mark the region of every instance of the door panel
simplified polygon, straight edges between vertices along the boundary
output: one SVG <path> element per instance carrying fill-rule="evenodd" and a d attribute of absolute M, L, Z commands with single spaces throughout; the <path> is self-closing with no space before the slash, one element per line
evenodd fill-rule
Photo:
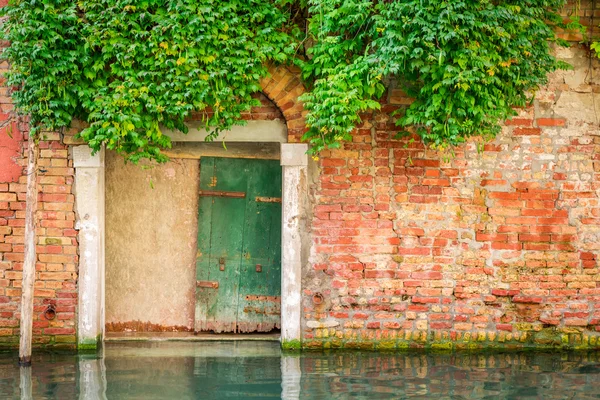
<path fill-rule="evenodd" d="M 280 327 L 280 287 L 281 275 L 280 271 L 281 249 L 281 168 L 276 161 L 254 163 L 251 168 L 252 172 L 248 181 L 248 192 L 244 238 L 244 246 L 240 282 L 238 314 L 238 329 L 242 332 L 265 332 Z"/>
<path fill-rule="evenodd" d="M 196 309 L 195 331 L 240 332 L 269 331 L 280 325 L 280 275 L 281 169 L 277 160 L 208 158 L 201 158 L 197 272 Z"/>

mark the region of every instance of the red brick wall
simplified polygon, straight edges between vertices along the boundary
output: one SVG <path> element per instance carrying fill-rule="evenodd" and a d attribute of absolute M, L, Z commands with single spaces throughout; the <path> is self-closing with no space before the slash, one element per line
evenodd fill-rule
<path fill-rule="evenodd" d="M 259 92 L 252 95 L 252 97 L 256 99 L 260 102 L 260 106 L 252 107 L 249 112 L 242 113 L 242 119 L 247 121 L 254 120 L 273 120 L 278 119 L 283 121 L 285 118 L 279 108 L 269 99 L 263 93 Z M 201 113 L 193 113 L 188 120 L 201 120 L 205 114 L 210 115 L 214 113 L 209 109 Z"/>
<path fill-rule="evenodd" d="M 584 49 L 562 51 L 561 55 L 575 65 L 575 71 L 554 73 L 551 84 L 539 92 L 534 106 L 521 112 L 505 126 L 501 135 L 491 143 L 473 142 L 455 150 L 455 155 L 426 150 L 420 141 L 394 140 L 397 129 L 387 113 L 409 102 L 398 89 L 391 91 L 381 113 L 365 117 L 351 145 L 322 153 L 312 190 L 315 201 L 312 229 L 313 241 L 312 262 L 304 282 L 304 317 L 314 328 L 305 327 L 304 336 L 308 346 L 328 346 L 392 340 L 466 341 L 483 333 L 483 340 L 529 340 L 544 328 L 558 327 L 551 332 L 600 332 L 600 133 L 594 107 L 600 87 L 589 79 L 589 60 Z M 594 63 L 593 75 L 598 76 L 598 63 Z"/>
<path fill-rule="evenodd" d="M 565 40 L 578 43 L 584 41 L 588 38 L 596 38 L 598 35 L 598 26 L 600 23 L 600 10 L 596 4 L 596 0 L 567 0 L 564 8 L 561 13 L 563 16 L 563 21 L 567 24 L 571 23 L 576 16 L 579 23 L 585 27 L 585 32 L 578 32 L 561 29 L 557 29 L 557 36 Z"/>
<path fill-rule="evenodd" d="M 34 295 L 34 320 L 33 324 L 34 344 L 72 347 L 75 343 L 77 293 L 77 233 L 74 228 L 75 216 L 73 205 L 74 199 L 72 192 L 73 174 L 72 161 L 68 155 L 67 147 L 59 142 L 57 134 L 48 134 L 48 140 L 40 142 L 39 181 L 38 243 L 37 247 L 36 280 Z M 19 332 L 19 318 L 22 272 L 26 182 L 25 167 L 26 141 L 20 141 L 19 150 L 22 156 L 17 159 L 21 172 L 15 182 L 0 183 L 0 233 L 0 347 L 17 345 Z M 50 303 L 54 305 L 57 311 L 55 320 L 49 320 L 44 317 L 44 312 Z M 26 125 L 22 124 L 19 130 L 26 138 Z"/>
<path fill-rule="evenodd" d="M 258 93 L 252 96 L 260 101 L 261 105 L 256 107 L 253 107 L 250 112 L 243 114 L 242 118 L 246 120 L 273 120 L 278 119 L 284 121 L 286 120 L 282 113 L 280 109 L 268 98 L 262 93 Z"/>
<path fill-rule="evenodd" d="M 528 341 L 551 325 L 570 335 L 600 330 L 600 280 L 598 262 L 600 255 L 600 138 L 598 134 L 598 85 L 591 79 L 600 75 L 597 63 L 592 68 L 584 50 L 559 52 L 576 66 L 574 71 L 554 74 L 551 85 L 538 93 L 535 105 L 507 124 L 501 136 L 478 151 L 475 141 L 457 150 L 453 156 L 427 150 L 420 144 L 392 139 L 397 129 L 388 113 L 409 102 L 399 91 L 390 91 L 382 113 L 368 116 L 346 148 L 322 153 L 309 193 L 313 203 L 311 257 L 303 275 L 304 338 L 308 346 L 355 344 L 370 346 L 383 340 L 457 340 Z M 78 261 L 72 186 L 74 173 L 68 151 L 55 133 L 41 144 L 40 173 L 39 234 L 34 331 L 36 344 L 55 344 L 71 346 L 75 343 Z M 17 344 L 22 261 L 26 160 L 21 156 L 27 143 L 5 138 L 0 141 L 0 150 L 11 147 L 11 156 L 0 155 L 0 346 Z M 302 105 L 296 99 L 304 90 L 295 70 L 273 67 L 271 76 L 262 82 L 265 96 L 259 96 L 262 105 L 243 117 L 250 119 L 285 118 L 291 142 L 298 141 L 304 130 Z M 48 322 L 42 315 L 48 303 L 57 304 L 57 319 Z M 13 109 L 5 95 L 0 97 L 0 112 L 6 113 Z M 27 129 L 13 129 L 14 139 Z M 567 340 L 588 340 L 582 335 Z"/>
<path fill-rule="evenodd" d="M 5 125 L 0 130 L 0 182 L 8 183 L 17 181 L 22 172 L 22 168 L 16 159 L 20 158 L 21 148 L 22 136 L 18 129 L 17 124 L 11 120 L 9 114 L 5 113 L 0 113 L 0 124 Z M 1 197 L 0 195 L 0 201 L 4 201 Z"/>

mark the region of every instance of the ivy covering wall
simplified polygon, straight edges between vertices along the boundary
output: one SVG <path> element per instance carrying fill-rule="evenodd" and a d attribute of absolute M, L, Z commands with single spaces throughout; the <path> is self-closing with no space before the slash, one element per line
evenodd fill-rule
<path fill-rule="evenodd" d="M 80 135 L 95 151 L 104 145 L 136 161 L 141 158 L 166 159 L 159 150 L 170 147 L 170 139 L 162 133 L 162 127 L 186 132 L 185 118 L 193 111 L 203 112 L 203 120 L 212 137 L 236 124 L 244 124 L 240 116 L 257 102 L 250 96 L 260 90 L 259 80 L 266 76 L 268 63 L 299 64 L 308 89 L 302 99 L 308 112 L 306 137 L 315 152 L 348 141 L 362 113 L 377 109 L 389 78 L 398 81 L 415 102 L 397 113 L 397 124 L 420 135 L 426 143 L 438 147 L 453 146 L 474 135 L 495 136 L 502 122 L 514 114 L 514 108 L 526 105 L 540 85 L 547 83 L 547 73 L 564 66 L 552 56 L 551 45 L 565 45 L 555 37 L 553 27 L 563 21 L 558 14 L 565 0 L 450 1 L 430 0 L 375 1 L 371 0 L 175 0 L 90 0 L 75 2 L 63 0 L 12 0 L 5 9 L 4 38 L 11 43 L 2 55 L 11 65 L 7 83 L 15 88 L 12 94 L 18 113 L 29 115 L 33 134 L 68 127 L 75 117 L 90 124 Z"/>

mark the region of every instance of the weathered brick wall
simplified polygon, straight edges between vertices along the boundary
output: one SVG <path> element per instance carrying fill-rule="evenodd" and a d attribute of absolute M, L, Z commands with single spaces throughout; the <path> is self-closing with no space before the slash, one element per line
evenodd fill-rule
<path fill-rule="evenodd" d="M 598 69 L 583 49 L 559 54 L 575 65 L 575 71 L 555 73 L 550 86 L 539 92 L 535 104 L 507 124 L 502 135 L 479 151 L 477 142 L 471 142 L 448 157 L 426 149 L 420 144 L 392 139 L 397 129 L 388 113 L 409 102 L 399 91 L 390 91 L 382 113 L 367 117 L 350 145 L 323 153 L 310 195 L 313 202 L 311 261 L 303 274 L 304 338 L 307 346 L 399 346 L 451 342 L 473 345 L 472 340 L 499 343 L 577 344 L 596 345 L 600 322 L 600 292 L 598 262 L 600 255 L 600 139 L 598 135 Z M 67 146 L 61 143 L 59 135 L 52 134 L 41 144 L 40 173 L 39 234 L 34 331 L 36 344 L 75 345 L 78 258 L 72 183 L 74 173 Z M 22 263 L 25 189 L 24 158 L 26 126 L 11 128 L 12 139 L 0 138 L 0 346 L 17 344 Z M 266 96 L 259 96 L 262 105 L 243 117 L 247 119 L 286 119 L 290 142 L 298 142 L 304 130 L 302 105 L 296 98 L 305 91 L 295 69 L 273 68 L 271 77 L 261 82 Z M 579 11 L 587 25 L 594 26 L 597 12 L 584 1 Z M 4 87 L 0 93 L 0 121 L 13 109 Z M 42 313 L 50 302 L 57 305 L 57 319 L 48 322 Z M 278 110 L 266 97 L 278 104 Z"/>
<path fill-rule="evenodd" d="M 576 18 L 579 23 L 585 28 L 585 32 L 577 31 L 572 31 L 560 28 L 556 29 L 558 37 L 571 42 L 580 43 L 588 38 L 596 38 L 598 35 L 598 26 L 600 23 L 600 9 L 594 0 L 566 0 L 566 4 L 561 13 L 564 23 L 569 24 Z"/>
<path fill-rule="evenodd" d="M 559 344 L 564 340 L 585 340 L 581 334 L 570 339 L 560 333 L 600 333 L 600 132 L 598 128 L 600 105 L 597 61 L 591 62 L 585 49 L 560 50 L 560 55 L 575 66 L 574 71 L 554 73 L 550 85 L 537 93 L 535 104 L 507 123 L 501 135 L 491 143 L 472 142 L 447 155 L 425 149 L 421 143 L 392 139 L 397 130 L 388 112 L 411 102 L 398 90 L 391 91 L 381 114 L 366 116 L 351 145 L 322 153 L 312 192 L 315 202 L 312 234 L 314 238 L 311 267 L 304 280 L 304 339 L 307 346 L 368 346 L 383 342 L 390 346 L 432 343 L 481 341 Z"/>
<path fill-rule="evenodd" d="M 39 175 L 39 205 L 37 234 L 38 238 L 36 272 L 36 281 L 34 293 L 34 320 L 33 325 L 34 345 L 50 345 L 70 347 L 75 345 L 77 290 L 76 282 L 78 261 L 74 206 L 72 187 L 74 171 L 66 146 L 60 143 L 58 135 L 49 133 L 46 141 L 40 142 Z M 22 139 L 19 143 L 19 157 L 11 159 L 20 167 L 19 173 L 10 181 L 4 180 L 0 185 L 0 347 L 18 345 L 21 291 L 22 265 L 24 252 L 25 196 L 27 177 L 25 173 L 27 141 Z M 50 321 L 44 317 L 44 312 L 51 303 L 56 308 L 56 318 Z M 21 124 L 18 129 L 13 129 L 13 137 L 27 138 L 26 124 Z"/>
<path fill-rule="evenodd" d="M 247 121 L 254 120 L 273 120 L 278 119 L 284 121 L 285 119 L 280 109 L 269 99 L 263 93 L 259 92 L 252 95 L 252 97 L 260 102 L 260 106 L 252 107 L 250 111 L 242 113 L 242 119 Z M 201 113 L 200 112 L 194 113 L 190 116 L 189 120 L 202 120 L 205 115 L 212 116 L 213 112 L 209 109 Z"/>
<path fill-rule="evenodd" d="M 76 324 L 78 247 L 75 228 L 74 197 L 72 191 L 74 171 L 66 146 L 61 143 L 59 135 L 55 133 L 48 133 L 40 144 L 38 188 L 38 209 L 36 281 L 34 292 L 33 344 L 37 346 L 46 345 L 73 347 L 75 343 Z M 8 64 L 4 61 L 0 66 L 0 123 L 3 127 L 0 131 L 0 348 L 18 346 L 22 272 L 24 251 L 25 204 L 28 125 L 24 119 L 17 119 L 11 113 L 14 109 L 10 97 L 9 88 L 5 86 L 4 72 L 8 69 Z M 55 305 L 56 317 L 52 321 L 44 318 L 44 312 L 50 304 Z M 6 6 L 7 2 L 0 0 L 0 7 Z M 2 42 L 2 48 L 8 43 Z"/>

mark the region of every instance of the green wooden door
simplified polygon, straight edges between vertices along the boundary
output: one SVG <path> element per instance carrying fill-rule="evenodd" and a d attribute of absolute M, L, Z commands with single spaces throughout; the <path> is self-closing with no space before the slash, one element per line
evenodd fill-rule
<path fill-rule="evenodd" d="M 234 332 L 267 332 L 280 327 L 281 213 L 281 169 L 278 160 L 233 159 L 205 157 L 201 159 L 198 234 L 196 308 L 195 331 Z"/>

